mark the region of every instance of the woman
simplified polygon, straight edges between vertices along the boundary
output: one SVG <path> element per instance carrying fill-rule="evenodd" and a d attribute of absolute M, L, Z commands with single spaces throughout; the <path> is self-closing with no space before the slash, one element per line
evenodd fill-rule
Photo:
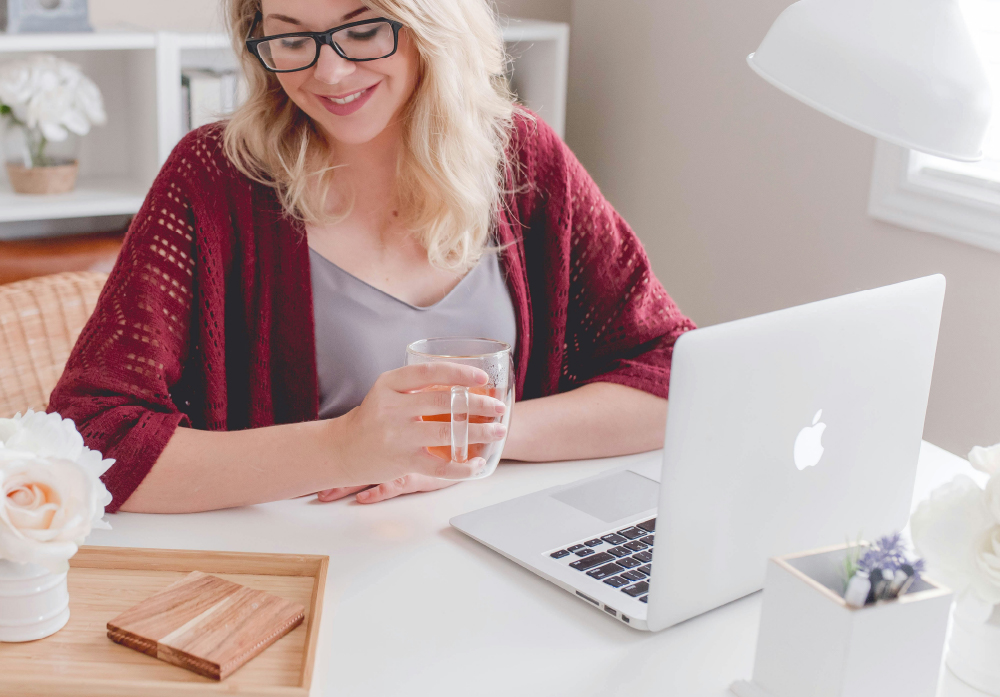
<path fill-rule="evenodd" d="M 249 84 L 249 98 L 228 123 L 202 128 L 184 137 L 163 167 L 125 239 L 118 262 L 51 398 L 51 409 L 75 420 L 88 445 L 118 461 L 104 477 L 117 511 L 182 512 L 237 506 L 319 492 L 323 501 L 354 493 L 362 504 L 453 484 L 435 476 L 466 477 L 482 463 L 447 463 L 425 449 L 446 443 L 447 428 L 419 417 L 440 412 L 439 394 L 415 392 L 433 384 L 483 385 L 486 373 L 451 363 L 399 368 L 406 342 L 432 335 L 427 327 L 443 326 L 453 335 L 485 334 L 515 344 L 516 408 L 503 454 L 510 459 L 532 461 L 609 456 L 652 449 L 662 442 L 671 351 L 676 338 L 691 327 L 652 274 L 642 247 L 562 142 L 542 121 L 515 106 L 502 78 L 505 57 L 497 19 L 483 0 L 227 0 L 230 24 Z M 490 443 L 505 436 L 501 424 L 470 425 L 470 442 Z M 484 396 L 470 407 L 481 414 L 501 414 L 503 404 Z"/>

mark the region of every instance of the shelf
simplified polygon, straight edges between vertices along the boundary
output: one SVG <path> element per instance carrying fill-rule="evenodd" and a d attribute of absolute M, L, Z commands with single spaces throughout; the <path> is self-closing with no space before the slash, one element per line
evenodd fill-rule
<path fill-rule="evenodd" d="M 25 195 L 12 192 L 7 181 L 0 182 L 0 222 L 5 222 L 129 214 L 138 212 L 149 186 L 130 177 L 79 177 L 75 190 L 66 194 L 46 195 Z"/>
<path fill-rule="evenodd" d="M 156 35 L 148 32 L 120 32 L 100 31 L 88 33 L 43 33 L 9 34 L 0 33 L 0 53 L 16 52 L 115 50 L 154 49 L 156 45 Z"/>
<path fill-rule="evenodd" d="M 569 25 L 562 23 L 537 20 L 523 20 L 511 19 L 503 29 L 503 40 L 508 43 L 515 43 L 531 41 L 568 41 L 569 31 Z"/>

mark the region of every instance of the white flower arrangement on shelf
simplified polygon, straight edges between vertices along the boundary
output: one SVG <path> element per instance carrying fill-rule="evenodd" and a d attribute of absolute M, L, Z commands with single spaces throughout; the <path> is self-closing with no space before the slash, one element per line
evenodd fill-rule
<path fill-rule="evenodd" d="M 0 419 L 0 560 L 41 565 L 58 574 L 68 569 L 68 561 L 94 528 L 111 528 L 103 519 L 105 506 L 113 500 L 100 478 L 115 461 L 102 458 L 102 454 L 86 447 L 72 420 L 62 418 L 56 413 L 49 414 L 28 410 L 25 415 L 17 414 L 13 419 Z"/>
<path fill-rule="evenodd" d="M 1000 605 L 1000 444 L 988 448 L 976 447 L 969 453 L 969 461 L 978 470 L 990 475 L 985 487 L 981 487 L 970 477 L 961 474 L 932 493 L 929 499 L 921 503 L 912 515 L 911 528 L 914 545 L 925 559 L 933 575 L 952 588 L 956 595 L 969 594 L 986 606 Z"/>
<path fill-rule="evenodd" d="M 0 64 L 0 115 L 15 126 L 23 128 L 27 132 L 22 153 L 5 153 L 8 161 L 19 160 L 24 167 L 39 167 L 52 165 L 45 153 L 47 143 L 65 141 L 71 132 L 81 136 L 88 134 L 92 126 L 105 124 L 106 117 L 101 93 L 95 83 L 85 76 L 79 66 L 51 55 L 37 55 Z"/>

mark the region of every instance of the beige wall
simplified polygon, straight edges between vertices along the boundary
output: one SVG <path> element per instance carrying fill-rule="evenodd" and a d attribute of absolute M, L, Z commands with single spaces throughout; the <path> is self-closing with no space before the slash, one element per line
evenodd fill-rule
<path fill-rule="evenodd" d="M 664 284 L 685 311 L 701 324 L 711 324 L 846 292 L 942 271 L 949 281 L 925 438 L 957 453 L 1000 438 L 1000 254 L 877 222 L 866 215 L 874 140 L 787 97 L 752 73 L 745 61 L 789 0 L 656 2 L 635 0 L 574 0 L 567 139 L 612 202 L 639 233 Z"/>
<path fill-rule="evenodd" d="M 596 0 L 503 0 L 497 4 L 504 15 L 573 22 L 567 139 L 612 202 L 635 227 L 646 246 L 658 275 L 685 311 L 703 325 L 940 271 L 948 277 L 948 293 L 925 435 L 931 441 L 959 453 L 1000 438 L 1000 255 L 874 221 L 866 213 L 874 140 L 791 100 L 755 76 L 744 62 L 789 0 L 722 1 Z M 128 25 L 157 29 L 202 30 L 220 26 L 217 3 L 203 0 L 90 0 L 92 18 L 97 26 Z"/>
<path fill-rule="evenodd" d="M 123 27 L 162 30 L 189 31 L 202 31 L 217 30 L 223 26 L 217 0 L 90 0 L 89 4 L 92 23 L 97 27 Z M 571 0 L 500 0 L 497 4 L 501 13 L 513 17 L 522 17 L 558 21 L 569 21 L 571 10 Z"/>

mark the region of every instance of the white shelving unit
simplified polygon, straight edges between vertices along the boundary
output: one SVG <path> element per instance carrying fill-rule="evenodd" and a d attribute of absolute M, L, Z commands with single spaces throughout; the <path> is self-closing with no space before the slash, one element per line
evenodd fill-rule
<path fill-rule="evenodd" d="M 44 196 L 19 195 L 11 192 L 4 168 L 0 168 L 0 240 L 97 229 L 101 217 L 130 215 L 137 212 L 156 173 L 183 133 L 181 121 L 181 69 L 189 67 L 225 68 L 237 65 L 228 37 L 223 34 L 185 34 L 169 32 L 99 32 L 92 33 L 0 35 L 0 63 L 27 53 L 55 53 L 78 64 L 100 86 L 108 115 L 108 124 L 94 129 L 80 142 L 80 176 L 75 191 L 64 195 Z M 512 58 L 510 80 L 521 101 L 539 114 L 562 135 L 564 129 L 569 40 L 569 26 L 559 23 L 511 19 L 503 34 Z"/>

